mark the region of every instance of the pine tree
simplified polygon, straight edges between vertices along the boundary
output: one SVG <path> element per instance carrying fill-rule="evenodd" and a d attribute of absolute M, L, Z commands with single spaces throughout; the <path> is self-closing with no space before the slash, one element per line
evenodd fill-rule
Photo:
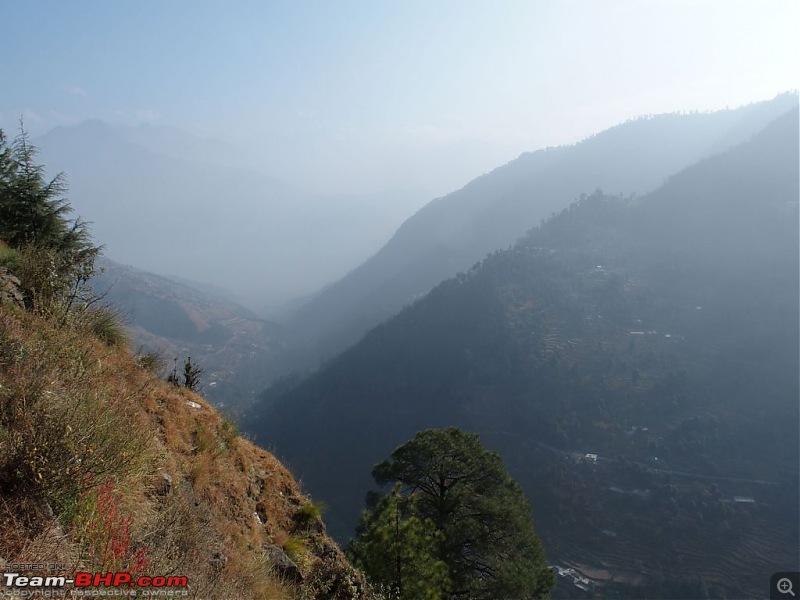
<path fill-rule="evenodd" d="M 363 513 L 358 526 L 358 538 L 349 544 L 348 553 L 353 563 L 367 573 L 373 584 L 387 592 L 389 597 L 404 600 L 442 600 L 448 597 L 450 585 L 447 565 L 436 557 L 438 545 L 441 541 L 442 535 L 429 520 L 422 519 L 415 514 L 414 497 L 402 495 L 397 487 L 382 498 L 374 498 L 374 505 Z"/>
<path fill-rule="evenodd" d="M 191 357 L 188 356 L 184 364 L 183 376 L 184 380 L 184 387 L 192 391 L 200 393 L 201 389 L 200 379 L 204 371 L 204 369 L 191 361 Z"/>
<path fill-rule="evenodd" d="M 554 576 L 547 564 L 543 548 L 534 530 L 530 506 L 517 483 L 508 474 L 499 455 L 483 448 L 477 435 L 452 427 L 447 429 L 433 429 L 420 432 L 410 441 L 396 449 L 389 460 L 374 467 L 373 476 L 379 484 L 393 483 L 397 486 L 392 493 L 408 499 L 407 518 L 415 517 L 438 532 L 438 540 L 431 557 L 447 566 L 450 586 L 449 597 L 476 600 L 493 600 L 507 598 L 530 600 L 546 597 L 554 582 Z M 378 544 L 369 532 L 388 520 L 384 512 L 374 510 L 360 531 L 356 544 Z M 385 576 L 379 565 L 364 564 L 366 576 L 383 581 Z"/>
<path fill-rule="evenodd" d="M 5 134 L 0 130 L 0 239 L 20 253 L 19 275 L 27 289 L 30 302 L 35 305 L 51 305 L 54 299 L 63 310 L 69 310 L 75 303 L 88 301 L 92 295 L 87 281 L 94 275 L 94 262 L 102 247 L 93 245 L 87 223 L 79 218 L 69 219 L 72 208 L 64 195 L 67 190 L 65 175 L 60 173 L 48 181 L 43 166 L 36 163 L 37 149 L 30 142 L 22 124 L 20 133 L 12 143 L 8 144 Z"/>
<path fill-rule="evenodd" d="M 200 393 L 202 389 L 201 383 L 201 379 L 204 369 L 192 361 L 191 357 L 187 357 L 184 362 L 182 374 L 183 382 L 178 374 L 178 358 L 174 357 L 173 367 L 167 376 L 166 381 L 177 387 L 184 387 L 194 392 Z"/>
<path fill-rule="evenodd" d="M 73 210 L 64 195 L 67 190 L 66 179 L 63 173 L 59 173 L 48 182 L 45 177 L 44 166 L 36 163 L 37 148 L 30 143 L 27 133 L 21 127 L 21 132 L 9 147 L 4 133 L 0 130 L 0 237 L 12 247 L 18 248 L 27 245 L 34 245 L 72 254 L 77 258 L 100 250 L 92 245 L 87 224 L 79 218 L 71 221 L 67 216 Z"/>

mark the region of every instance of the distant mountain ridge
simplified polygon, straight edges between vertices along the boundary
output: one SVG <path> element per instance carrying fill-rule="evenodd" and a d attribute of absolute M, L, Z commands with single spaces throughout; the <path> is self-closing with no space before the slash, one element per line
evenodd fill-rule
<path fill-rule="evenodd" d="M 509 249 L 493 253 L 470 270 L 444 282 L 305 379 L 267 392 L 247 427 L 258 438 L 271 441 L 317 497 L 329 504 L 331 529 L 340 537 L 348 536 L 362 503 L 372 466 L 416 430 L 453 424 L 480 433 L 486 444 L 499 451 L 530 498 L 550 560 L 590 570 L 597 585 L 624 597 L 758 597 L 777 564 L 789 570 L 797 563 L 800 528 L 797 517 L 798 477 L 798 288 L 800 249 L 798 238 L 798 111 L 794 108 L 742 144 L 681 171 L 652 193 L 635 199 L 587 194 Z"/>
<path fill-rule="evenodd" d="M 785 94 L 773 100 L 736 109 L 704 114 L 662 115 L 624 123 L 573 145 L 531 152 L 470 182 L 462 189 L 434 200 L 404 222 L 395 235 L 372 257 L 297 309 L 288 326 L 301 341 L 300 356 L 310 357 L 309 363 L 332 355 L 356 341 L 369 328 L 426 292 L 440 281 L 470 267 L 489 252 L 508 246 L 541 220 L 568 205 L 581 194 L 599 188 L 611 194 L 643 194 L 662 184 L 669 176 L 704 157 L 720 152 L 749 138 L 775 118 L 798 104 L 797 94 Z"/>
<path fill-rule="evenodd" d="M 418 202 L 413 199 L 418 192 L 392 191 L 363 195 L 325 195 L 310 193 L 271 176 L 237 164 L 234 155 L 214 161 L 212 140 L 196 140 L 178 130 L 116 127 L 95 119 L 72 127 L 59 127 L 34 140 L 48 169 L 67 173 L 71 202 L 76 212 L 92 224 L 93 237 L 105 243 L 108 257 L 153 272 L 178 275 L 187 279 L 205 280 L 233 291 L 253 309 L 279 305 L 294 297 L 315 290 L 369 256 L 390 235 Z M 218 153 L 233 151 L 220 143 Z"/>

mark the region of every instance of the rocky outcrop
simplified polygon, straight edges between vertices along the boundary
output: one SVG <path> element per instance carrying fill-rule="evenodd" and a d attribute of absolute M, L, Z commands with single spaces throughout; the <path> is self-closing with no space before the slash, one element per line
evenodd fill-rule
<path fill-rule="evenodd" d="M 0 267 L 0 302 L 8 302 L 24 308 L 24 298 L 21 289 L 21 281 L 10 271 L 4 267 Z"/>
<path fill-rule="evenodd" d="M 264 552 L 274 570 L 282 579 L 296 583 L 302 583 L 304 578 L 297 564 L 281 549 L 274 545 L 266 544 L 263 547 Z"/>

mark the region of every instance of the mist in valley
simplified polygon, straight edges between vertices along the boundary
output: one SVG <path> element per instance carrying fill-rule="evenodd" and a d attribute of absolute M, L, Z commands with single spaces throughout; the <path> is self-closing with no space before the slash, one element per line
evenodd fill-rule
<path fill-rule="evenodd" d="M 742 597 L 763 594 L 773 572 L 799 569 L 798 476 L 798 218 L 798 4 L 793 1 L 547 1 L 474 3 L 153 2 L 14 4 L 2 8 L 9 58 L 1 63 L 0 128 L 12 139 L 23 126 L 50 178 L 65 173 L 72 214 L 89 222 L 93 240 L 104 247 L 94 287 L 125 318 L 134 352 L 157 352 L 171 365 L 190 357 L 203 367 L 204 395 L 292 468 L 310 493 L 327 504 L 326 524 L 342 545 L 353 533 L 374 466 L 420 429 L 456 425 L 475 432 L 501 456 L 531 502 L 545 550 L 558 576 L 552 597 Z"/>

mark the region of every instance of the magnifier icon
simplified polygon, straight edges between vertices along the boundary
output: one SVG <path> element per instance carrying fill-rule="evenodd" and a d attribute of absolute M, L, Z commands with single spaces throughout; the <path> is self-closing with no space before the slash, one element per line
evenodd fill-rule
<path fill-rule="evenodd" d="M 776 586 L 778 591 L 782 594 L 788 594 L 792 596 L 792 597 L 796 597 L 796 595 L 793 591 L 793 585 L 791 580 L 787 578 L 780 578 L 777 582 Z"/>

